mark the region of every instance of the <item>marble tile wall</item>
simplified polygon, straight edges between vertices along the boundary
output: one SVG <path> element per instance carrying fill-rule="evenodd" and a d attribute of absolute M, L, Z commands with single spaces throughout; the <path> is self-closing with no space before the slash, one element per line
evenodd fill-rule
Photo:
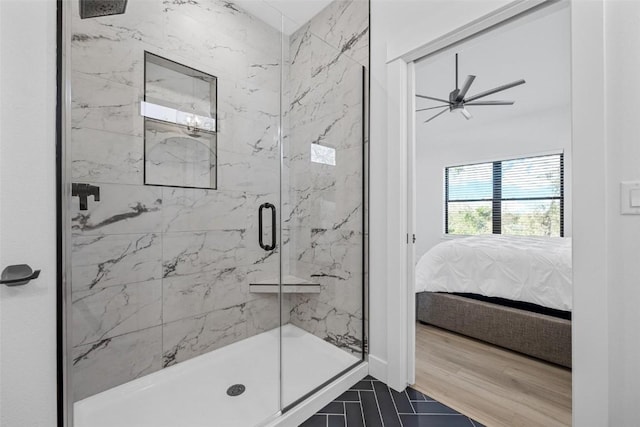
<path fill-rule="evenodd" d="M 73 181 L 100 185 L 101 202 L 89 201 L 89 210 L 79 211 L 76 199 L 72 204 L 73 388 L 77 400 L 277 326 L 280 320 L 280 303 L 275 295 L 250 294 L 248 283 L 278 276 L 279 254 L 264 252 L 257 244 L 257 206 L 268 201 L 276 205 L 282 185 L 282 275 L 290 274 L 322 284 L 321 294 L 286 296 L 283 318 L 353 353 L 362 352 L 363 151 L 362 116 L 362 65 L 368 66 L 368 0 L 335 1 L 285 41 L 285 61 L 281 70 L 281 33 L 230 2 L 223 0 L 154 0 L 129 3 L 126 15 L 80 20 L 74 9 L 72 44 L 71 166 Z M 143 186 L 144 122 L 138 111 L 144 88 L 144 50 L 217 76 L 217 190 Z M 336 166 L 310 163 L 310 144 L 319 144 L 336 149 Z M 280 175 L 279 124 L 282 119 L 285 161 Z M 285 98 L 281 117 L 280 92 Z M 280 88 L 281 71 L 286 85 Z"/>
<path fill-rule="evenodd" d="M 289 203 L 283 217 L 288 232 L 290 268 L 293 275 L 318 283 L 322 286 L 320 294 L 292 295 L 290 317 L 292 323 L 350 352 L 361 354 L 363 342 L 363 200 L 364 159 L 363 110 L 363 67 L 369 66 L 369 2 L 359 0 L 336 0 L 293 34 L 289 42 L 287 106 L 285 119 L 289 125 L 285 133 L 286 162 L 289 172 Z M 312 162 L 310 156 L 312 143 L 335 149 L 336 165 L 330 165 Z"/>
<path fill-rule="evenodd" d="M 278 254 L 265 252 L 257 244 L 257 208 L 266 201 L 278 204 L 280 160 L 279 148 L 281 33 L 229 2 L 216 0 L 152 0 L 129 2 L 126 14 L 80 21 L 76 2 L 72 2 L 71 87 L 71 171 L 73 180 L 100 186 L 101 201 L 89 200 L 89 209 L 80 212 L 77 199 L 72 199 L 72 291 L 73 389 L 77 400 L 277 326 L 280 319 L 278 296 L 249 293 L 249 282 L 278 276 Z M 138 111 L 144 90 L 144 50 L 218 77 L 217 190 L 143 186 L 144 122 Z"/>

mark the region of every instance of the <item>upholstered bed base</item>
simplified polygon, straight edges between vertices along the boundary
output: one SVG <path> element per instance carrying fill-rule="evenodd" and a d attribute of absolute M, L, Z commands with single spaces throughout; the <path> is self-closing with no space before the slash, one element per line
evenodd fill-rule
<path fill-rule="evenodd" d="M 571 368 L 571 321 L 551 316 L 451 294 L 444 293 L 420 292 L 417 296 L 417 319 L 421 322 L 436 326 L 553 363 Z"/>

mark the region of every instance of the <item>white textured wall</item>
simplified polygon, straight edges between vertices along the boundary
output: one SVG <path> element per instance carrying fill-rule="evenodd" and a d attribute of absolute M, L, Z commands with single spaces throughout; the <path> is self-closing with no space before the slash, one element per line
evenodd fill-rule
<path fill-rule="evenodd" d="M 1 0 L 0 6 L 0 269 L 11 264 L 27 263 L 42 270 L 40 278 L 23 287 L 12 289 L 0 285 L 0 424 L 4 427 L 53 427 L 56 422 L 56 372 L 55 289 L 56 285 L 55 212 L 55 92 L 56 66 L 55 62 L 56 2 L 40 0 Z"/>
<path fill-rule="evenodd" d="M 609 306 L 609 401 L 610 409 L 609 426 L 640 426 L 640 412 L 637 407 L 640 397 L 640 314 L 637 308 L 640 302 L 640 216 L 623 216 L 619 214 L 620 181 L 640 181 L 640 99 L 636 96 L 625 97 L 625 102 L 621 103 L 621 94 L 640 94 L 640 83 L 638 76 L 640 63 L 640 2 L 611 0 L 605 2 L 606 75 L 607 149 L 606 155 L 607 175 L 607 231 Z M 594 341 L 593 346 L 602 345 Z"/>

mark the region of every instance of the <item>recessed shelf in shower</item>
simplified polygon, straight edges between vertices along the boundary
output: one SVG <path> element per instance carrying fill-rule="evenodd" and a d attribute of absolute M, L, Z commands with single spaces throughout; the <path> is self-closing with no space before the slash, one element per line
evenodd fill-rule
<path fill-rule="evenodd" d="M 216 118 L 217 90 L 217 77 L 145 51 L 144 92 L 144 99 L 140 104 L 140 113 L 144 118 L 144 141 L 145 145 L 144 180 L 145 185 L 154 185 L 211 189 L 217 189 L 217 122 Z"/>

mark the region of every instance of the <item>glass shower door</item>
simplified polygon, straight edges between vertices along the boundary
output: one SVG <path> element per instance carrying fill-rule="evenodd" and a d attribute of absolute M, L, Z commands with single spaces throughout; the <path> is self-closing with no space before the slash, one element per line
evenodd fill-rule
<path fill-rule="evenodd" d="M 284 39 L 283 142 L 283 221 L 282 376 L 282 405 L 287 409 L 364 359 L 364 315 L 365 181 L 367 68 L 369 64 L 369 2 L 354 0 L 338 0 L 330 3 L 304 23 L 284 26 L 294 28 Z"/>
<path fill-rule="evenodd" d="M 279 16 L 258 18 L 232 2 L 175 2 L 150 0 L 128 2 L 123 14 L 95 16 L 82 7 L 93 2 L 65 1 L 66 49 L 66 80 L 71 96 L 66 112 L 67 185 L 70 190 L 68 236 L 70 248 L 68 339 L 75 427 L 204 425 L 245 426 L 257 425 L 280 411 L 280 310 L 281 254 L 280 239 L 282 34 Z"/>

